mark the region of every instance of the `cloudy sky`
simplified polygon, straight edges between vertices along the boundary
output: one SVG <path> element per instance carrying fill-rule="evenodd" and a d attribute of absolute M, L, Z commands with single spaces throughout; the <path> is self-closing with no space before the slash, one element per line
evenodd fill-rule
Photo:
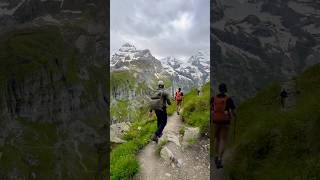
<path fill-rule="evenodd" d="M 139 49 L 150 49 L 152 54 L 157 58 L 160 58 L 168 56 L 174 56 L 182 59 L 189 57 L 198 50 L 205 50 L 209 52 L 210 41 L 209 37 L 210 33 L 209 23 L 210 19 L 210 0 L 111 0 L 111 23 L 110 27 L 111 39 L 111 55 L 115 52 L 126 42 L 128 42 L 134 45 Z"/>

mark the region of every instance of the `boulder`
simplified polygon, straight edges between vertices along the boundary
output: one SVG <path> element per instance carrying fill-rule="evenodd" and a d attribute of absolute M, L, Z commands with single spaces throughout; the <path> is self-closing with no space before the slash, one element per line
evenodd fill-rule
<path fill-rule="evenodd" d="M 189 141 L 193 139 L 195 140 L 199 138 L 200 136 L 200 129 L 198 127 L 192 128 L 194 127 L 186 127 L 185 130 L 183 138 L 183 144 L 186 145 L 187 145 Z"/>
<path fill-rule="evenodd" d="M 169 133 L 167 136 L 167 140 L 174 143 L 178 146 L 181 147 L 180 140 L 179 142 L 179 137 L 172 133 Z"/>
<path fill-rule="evenodd" d="M 110 142 L 118 143 L 122 143 L 127 142 L 121 139 L 123 136 L 124 135 L 130 130 L 130 123 L 128 122 L 125 122 L 121 123 L 116 123 L 111 125 L 110 128 Z"/>
<path fill-rule="evenodd" d="M 173 154 L 171 150 L 167 147 L 166 146 L 162 148 L 160 152 L 160 156 L 166 161 L 171 162 L 175 160 L 173 159 L 175 159 Z"/>
<path fill-rule="evenodd" d="M 179 147 L 181 147 L 180 140 L 179 142 L 179 137 L 173 132 L 169 132 L 171 131 L 164 133 L 160 139 L 159 140 L 160 144 L 162 141 L 167 141 L 172 142 L 178 146 Z"/>

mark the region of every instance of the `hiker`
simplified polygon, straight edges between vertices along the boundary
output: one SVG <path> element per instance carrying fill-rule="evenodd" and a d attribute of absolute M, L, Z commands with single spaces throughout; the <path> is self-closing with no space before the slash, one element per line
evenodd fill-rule
<path fill-rule="evenodd" d="M 200 90 L 198 89 L 197 91 L 197 95 L 200 96 Z"/>
<path fill-rule="evenodd" d="M 288 96 L 288 94 L 286 90 L 284 89 L 283 89 L 280 94 L 280 99 L 281 107 L 284 108 L 285 108 L 285 101 Z"/>
<path fill-rule="evenodd" d="M 228 138 L 228 132 L 231 121 L 235 119 L 236 114 L 235 113 L 235 107 L 234 102 L 231 97 L 230 97 L 226 94 L 227 92 L 227 88 L 226 84 L 223 83 L 219 85 L 219 92 L 216 96 L 211 98 L 212 117 L 214 125 L 215 125 L 215 150 L 217 154 L 214 160 L 216 165 L 217 169 L 222 168 L 223 168 L 222 161 L 223 156 L 227 142 Z"/>
<path fill-rule="evenodd" d="M 176 103 L 177 105 L 176 109 L 178 116 L 180 111 L 183 98 L 183 91 L 182 93 L 181 88 L 178 88 L 178 91 L 176 91 L 175 96 Z"/>
<path fill-rule="evenodd" d="M 157 97 L 153 97 L 150 99 L 154 99 L 153 101 L 153 105 L 150 106 L 149 116 L 151 117 L 152 116 L 152 112 L 154 109 L 157 119 L 157 129 L 155 133 L 153 134 L 152 139 L 154 141 L 157 143 L 158 143 L 158 139 L 162 136 L 162 132 L 165 127 L 167 123 L 167 113 L 166 108 L 167 104 L 170 105 L 171 105 L 171 103 L 169 99 L 169 94 L 165 91 L 164 87 L 164 83 L 163 81 L 159 81 L 158 84 L 158 88 L 155 93 Z"/>

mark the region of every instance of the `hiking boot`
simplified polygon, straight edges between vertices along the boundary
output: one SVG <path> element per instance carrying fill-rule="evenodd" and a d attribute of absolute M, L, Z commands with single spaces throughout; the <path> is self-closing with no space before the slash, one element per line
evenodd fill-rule
<path fill-rule="evenodd" d="M 156 141 L 154 142 L 158 143 L 158 136 L 155 134 L 153 134 L 152 139 L 152 141 Z"/>
<path fill-rule="evenodd" d="M 217 167 L 218 161 L 218 156 L 215 156 L 214 159 L 215 164 Z"/>
<path fill-rule="evenodd" d="M 179 115 L 179 112 L 177 112 L 177 115 Z"/>
<path fill-rule="evenodd" d="M 216 165 L 217 169 L 223 168 L 222 161 L 223 160 L 218 160 Z"/>

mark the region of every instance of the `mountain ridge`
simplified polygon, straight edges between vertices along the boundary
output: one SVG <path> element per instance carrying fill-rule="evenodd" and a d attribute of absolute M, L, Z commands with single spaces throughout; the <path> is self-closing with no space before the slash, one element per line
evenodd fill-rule
<path fill-rule="evenodd" d="M 211 27 L 213 42 L 212 44 L 214 51 L 212 55 L 215 62 L 215 72 L 212 72 L 217 82 L 224 82 L 228 84 L 230 93 L 235 95 L 238 101 L 241 101 L 252 96 L 257 92 L 273 82 L 281 81 L 285 81 L 298 75 L 309 66 L 319 63 L 320 51 L 319 41 L 320 23 L 320 18 L 319 3 L 305 0 L 299 1 L 295 0 L 287 1 L 267 1 L 259 0 L 237 1 L 227 0 L 223 1 L 219 0 L 214 0 L 212 9 L 213 21 Z"/>

